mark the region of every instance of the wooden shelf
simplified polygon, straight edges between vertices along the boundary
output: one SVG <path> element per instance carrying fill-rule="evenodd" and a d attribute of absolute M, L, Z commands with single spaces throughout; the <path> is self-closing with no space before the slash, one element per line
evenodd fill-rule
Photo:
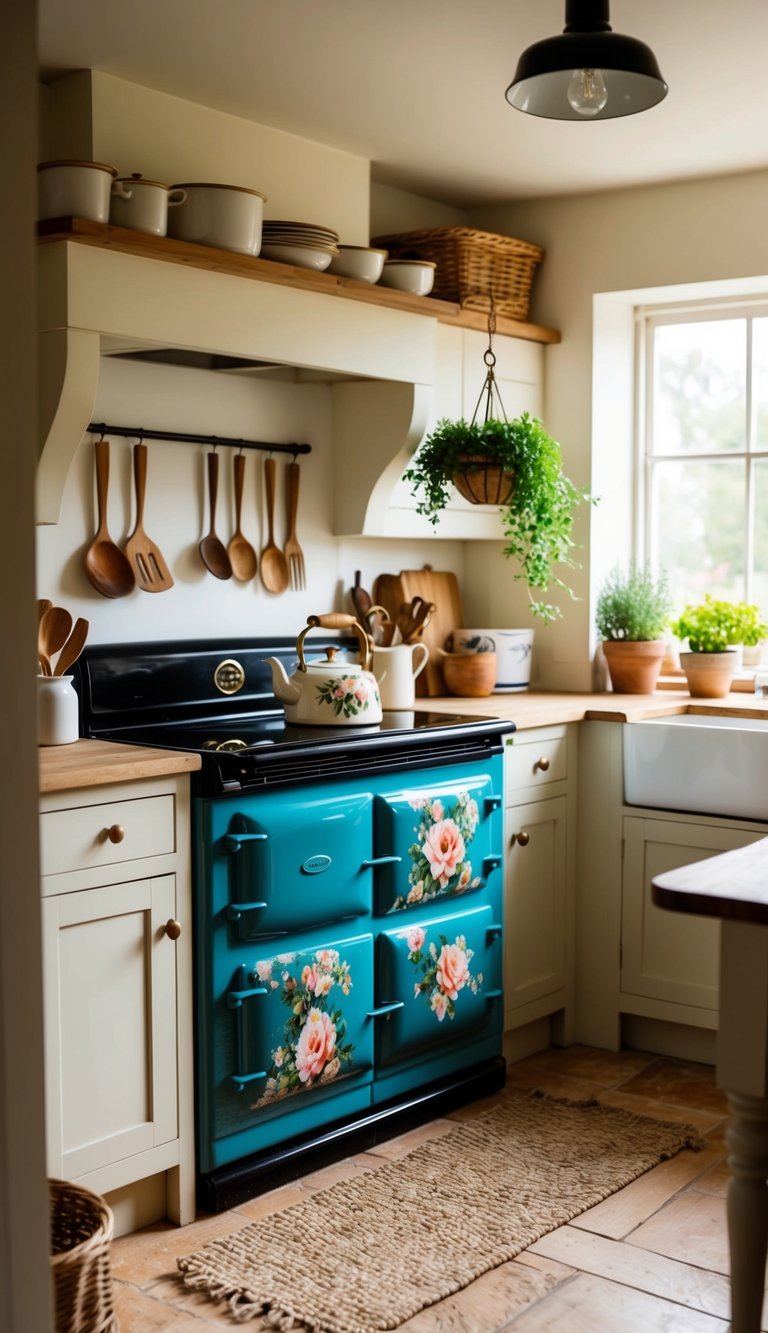
<path fill-rule="evenodd" d="M 114 250 L 142 257 L 305 290 L 318 292 L 432 317 L 441 323 L 482 331 L 487 329 L 487 320 L 483 312 L 464 310 L 456 303 L 418 296 L 346 278 L 211 247 L 153 235 L 126 228 L 69 217 L 38 222 L 38 240 L 43 243 L 65 240 Z M 557 330 L 497 316 L 496 334 L 547 344 L 559 343 L 561 336 Z"/>

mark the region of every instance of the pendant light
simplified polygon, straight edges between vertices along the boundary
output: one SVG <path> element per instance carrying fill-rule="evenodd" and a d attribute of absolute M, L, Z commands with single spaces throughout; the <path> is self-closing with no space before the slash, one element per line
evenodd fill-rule
<path fill-rule="evenodd" d="M 539 117 L 562 120 L 601 120 L 634 114 L 654 106 L 666 96 L 668 87 L 663 79 L 653 52 L 642 41 L 613 32 L 609 22 L 609 0 L 565 0 L 565 29 L 562 34 L 534 43 L 520 55 L 514 78 L 505 95 L 508 102 L 517 109 Z"/>

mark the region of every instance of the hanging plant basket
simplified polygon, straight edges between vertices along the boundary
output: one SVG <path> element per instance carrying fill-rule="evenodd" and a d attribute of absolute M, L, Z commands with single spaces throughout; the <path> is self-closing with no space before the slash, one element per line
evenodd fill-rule
<path fill-rule="evenodd" d="M 487 504 L 503 506 L 508 504 L 514 492 L 515 484 L 515 474 L 489 461 L 484 456 L 467 456 L 459 457 L 458 466 L 452 477 L 453 485 L 466 500 L 473 504 Z"/>

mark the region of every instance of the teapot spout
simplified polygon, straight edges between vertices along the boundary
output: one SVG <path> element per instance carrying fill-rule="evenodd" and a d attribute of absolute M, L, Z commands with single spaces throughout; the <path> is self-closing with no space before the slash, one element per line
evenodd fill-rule
<path fill-rule="evenodd" d="M 266 664 L 270 665 L 272 674 L 272 689 L 277 699 L 284 703 L 291 704 L 297 703 L 301 694 L 301 690 L 299 686 L 290 680 L 281 661 L 276 656 L 265 659 Z"/>

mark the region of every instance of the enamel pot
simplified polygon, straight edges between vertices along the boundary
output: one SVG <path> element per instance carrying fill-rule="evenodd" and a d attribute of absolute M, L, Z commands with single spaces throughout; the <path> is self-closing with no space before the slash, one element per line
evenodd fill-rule
<path fill-rule="evenodd" d="M 117 168 L 95 162 L 62 160 L 38 163 L 39 206 L 38 215 L 41 220 L 60 217 L 77 217 L 103 223 L 108 222 L 110 207 L 110 194 L 112 182 L 117 175 Z"/>
<path fill-rule="evenodd" d="M 263 212 L 266 197 L 260 192 L 242 187 L 219 184 L 186 183 L 172 188 L 186 191 L 186 199 L 168 215 L 168 234 L 177 239 L 221 248 L 257 257 L 261 247 Z"/>
<path fill-rule="evenodd" d="M 110 221 L 117 225 L 160 236 L 167 235 L 168 213 L 169 207 L 177 207 L 186 201 L 186 191 L 178 187 L 173 189 L 162 183 L 146 180 L 138 173 L 126 178 L 119 178 L 113 181 L 110 209 Z"/>

